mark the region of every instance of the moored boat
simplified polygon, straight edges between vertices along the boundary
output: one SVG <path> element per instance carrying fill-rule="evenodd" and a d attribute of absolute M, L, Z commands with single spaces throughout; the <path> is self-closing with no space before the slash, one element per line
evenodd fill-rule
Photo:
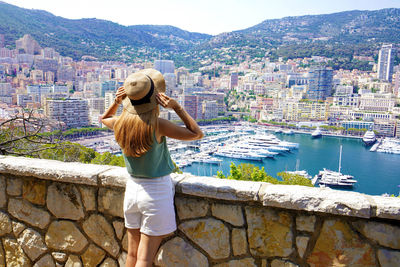
<path fill-rule="evenodd" d="M 376 141 L 377 140 L 376 137 L 375 133 L 371 130 L 368 130 L 364 135 L 362 141 L 363 139 L 364 144 L 368 146 L 373 145 Z"/>
<path fill-rule="evenodd" d="M 318 127 L 311 133 L 311 137 L 314 138 L 318 138 L 322 136 L 322 133 L 319 127 Z"/>

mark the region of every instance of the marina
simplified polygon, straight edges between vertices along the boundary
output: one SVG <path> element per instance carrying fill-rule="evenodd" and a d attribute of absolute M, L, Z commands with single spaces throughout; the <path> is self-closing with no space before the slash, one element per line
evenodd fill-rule
<path fill-rule="evenodd" d="M 344 153 L 341 161 L 341 172 L 354 177 L 350 180 L 351 186 L 342 186 L 334 187 L 343 190 L 349 190 L 373 195 L 392 194 L 399 194 L 400 177 L 398 171 L 400 164 L 400 156 L 395 154 L 370 152 L 371 147 L 364 144 L 361 138 L 334 136 L 329 136 L 324 133 L 320 138 L 312 138 L 309 133 L 302 133 L 286 134 L 267 127 L 265 127 L 266 131 L 266 135 L 273 135 L 280 140 L 282 145 L 286 142 L 298 144 L 298 148 L 289 150 L 288 152 L 279 153 L 271 157 L 266 157 L 261 160 L 248 160 L 237 158 L 222 157 L 215 155 L 212 156 L 221 160 L 218 164 L 210 164 L 206 162 L 198 163 L 194 162 L 191 164 L 181 168 L 182 171 L 202 176 L 215 176 L 218 171 L 222 171 L 225 175 L 229 175 L 231 161 L 236 164 L 245 163 L 250 163 L 261 168 L 264 167 L 267 173 L 272 176 L 278 178 L 277 173 L 284 171 L 289 171 L 303 170 L 315 179 L 320 172 L 324 170 L 337 170 L 339 162 L 339 148 L 342 144 Z M 256 135 L 254 131 L 251 135 L 249 128 L 246 132 L 236 132 L 233 126 L 230 130 L 219 129 L 220 133 L 212 135 L 215 142 L 213 146 L 211 141 L 205 141 L 212 147 L 218 148 L 226 146 L 231 143 L 238 143 L 238 137 Z M 223 141 L 219 141 L 226 132 L 231 136 Z M 263 129 L 257 127 L 252 130 Z M 397 139 L 391 142 L 396 144 Z M 247 142 L 251 138 L 246 138 Z M 351 180 L 356 180 L 355 184 Z M 319 186 L 315 180 L 316 186 Z M 204 139 L 208 140 L 209 136 Z M 205 132 L 209 130 L 205 128 Z"/>
<path fill-rule="evenodd" d="M 182 171 L 202 176 L 216 176 L 218 171 L 222 171 L 225 175 L 229 175 L 230 164 L 251 163 L 258 167 L 264 167 L 268 174 L 279 179 L 277 173 L 282 171 L 293 172 L 305 176 L 318 186 L 326 186 L 325 182 L 336 183 L 332 179 L 334 170 L 338 170 L 339 148 L 342 144 L 344 152 L 341 161 L 341 172 L 351 176 L 347 182 L 338 181 L 336 186 L 330 186 L 344 190 L 350 190 L 374 195 L 391 194 L 399 194 L 400 175 L 397 173 L 400 165 L 400 140 L 391 138 L 379 139 L 371 146 L 366 145 L 362 138 L 335 136 L 330 136 L 325 132 L 318 138 L 313 138 L 309 132 L 300 133 L 296 132 L 290 133 L 272 127 L 240 125 L 232 125 L 202 127 L 206 135 L 202 140 L 187 142 L 167 139 L 171 156 Z M 120 151 L 113 134 L 104 135 L 75 141 L 101 153 L 108 152 L 119 155 Z"/>

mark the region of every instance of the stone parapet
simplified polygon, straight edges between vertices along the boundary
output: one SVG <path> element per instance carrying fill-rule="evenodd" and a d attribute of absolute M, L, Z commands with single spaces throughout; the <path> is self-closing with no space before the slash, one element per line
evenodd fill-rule
<path fill-rule="evenodd" d="M 155 261 L 155 266 L 347 266 L 400 266 L 400 199 L 327 189 L 219 179 L 210 177 L 201 177 L 188 174 L 172 174 L 176 192 L 175 199 L 177 231 L 163 241 Z M 129 177 L 126 168 L 5 156 L 0 156 L 0 266 L 124 266 L 127 251 L 127 234 L 124 228 L 122 207 L 125 183 Z"/>

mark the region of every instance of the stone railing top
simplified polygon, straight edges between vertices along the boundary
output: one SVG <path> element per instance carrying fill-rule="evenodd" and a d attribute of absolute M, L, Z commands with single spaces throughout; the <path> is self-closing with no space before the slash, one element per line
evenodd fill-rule
<path fill-rule="evenodd" d="M 259 202 L 264 206 L 303 211 L 324 213 L 364 218 L 380 218 L 400 220 L 400 198 L 378 196 L 374 196 L 353 192 L 334 190 L 327 188 L 316 188 L 300 186 L 280 185 L 274 185 L 266 183 L 230 180 L 208 177 L 194 176 L 186 173 L 171 175 L 175 185 L 176 192 L 188 195 L 231 201 L 246 201 Z M 0 156 L 0 173 L 21 176 L 26 176 L 55 181 L 109 187 L 124 187 L 129 175 L 125 168 L 119 167 L 78 163 L 67 163 L 58 161 L 7 156 Z"/>

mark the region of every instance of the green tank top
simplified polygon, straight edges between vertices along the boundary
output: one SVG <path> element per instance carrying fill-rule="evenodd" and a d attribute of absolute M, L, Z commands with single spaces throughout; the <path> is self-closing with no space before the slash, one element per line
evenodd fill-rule
<path fill-rule="evenodd" d="M 167 146 L 166 137 L 162 136 L 162 140 L 159 144 L 154 133 L 153 138 L 153 143 L 150 149 L 143 155 L 139 157 L 134 157 L 123 155 L 127 169 L 128 173 L 134 177 L 143 178 L 155 178 L 164 176 L 170 174 L 174 170 L 174 166 Z"/>

